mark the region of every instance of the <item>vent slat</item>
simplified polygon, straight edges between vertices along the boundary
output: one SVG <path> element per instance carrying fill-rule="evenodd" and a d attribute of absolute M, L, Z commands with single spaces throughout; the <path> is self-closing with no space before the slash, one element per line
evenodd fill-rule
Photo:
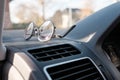
<path fill-rule="evenodd" d="M 45 53 L 48 55 L 42 56 L 38 57 L 40 56 L 36 56 L 37 58 L 36 59 L 46 58 L 49 57 L 53 57 L 61 55 L 61 57 L 64 57 L 64 54 L 67 54 L 68 52 L 64 52 L 62 53 L 58 53 L 51 55 L 48 54 L 50 53 Z M 75 50 L 73 51 L 69 51 L 70 54 L 72 55 L 72 52 L 75 52 Z"/>
<path fill-rule="evenodd" d="M 58 80 L 62 80 L 62 79 L 66 80 L 66 79 L 74 77 L 75 79 L 74 75 L 75 76 L 79 74 L 83 74 L 83 72 L 85 72 L 95 69 L 93 68 L 88 68 L 88 69 L 76 72 L 69 74 L 59 78 L 56 79 Z"/>
<path fill-rule="evenodd" d="M 98 72 L 93 72 L 95 73 L 92 73 L 88 75 L 86 75 L 75 80 L 86 80 L 88 77 L 88 80 L 91 76 L 95 76 Z"/>
<path fill-rule="evenodd" d="M 47 61 L 57 59 L 66 57 L 74 55 L 80 54 L 81 52 L 71 45 L 67 44 L 64 44 L 62 45 L 53 46 L 49 47 L 36 49 L 30 50 L 27 51 L 31 54 L 32 54 L 33 58 L 34 57 L 39 61 Z"/>
<path fill-rule="evenodd" d="M 67 63 L 66 63 L 59 65 L 51 67 L 49 67 L 46 69 L 52 80 L 104 80 L 104 79 L 98 70 L 92 62 L 88 59 L 84 59 L 75 61 Z"/>
<path fill-rule="evenodd" d="M 78 68 L 86 66 L 87 66 L 91 63 L 87 63 L 85 64 L 76 66 L 69 68 L 58 71 L 55 72 L 50 74 L 51 75 L 59 74 L 59 73 L 63 72 L 74 69 L 74 68 Z"/>
<path fill-rule="evenodd" d="M 54 49 L 42 50 L 42 51 L 37 53 L 33 53 L 33 54 L 37 54 L 42 53 L 40 54 L 45 53 L 56 51 L 64 50 L 69 49 L 73 49 L 70 47 L 65 47 L 63 48 L 58 48 L 56 49 L 52 48 Z"/>

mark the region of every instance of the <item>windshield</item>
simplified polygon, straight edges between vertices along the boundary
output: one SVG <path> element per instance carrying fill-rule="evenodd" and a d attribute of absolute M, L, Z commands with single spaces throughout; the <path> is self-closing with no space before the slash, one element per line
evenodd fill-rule
<path fill-rule="evenodd" d="M 53 22 L 56 28 L 56 30 L 55 34 L 59 34 L 62 35 L 71 28 L 71 26 L 75 24 L 78 21 L 83 19 L 97 11 L 105 7 L 118 1 L 119 0 L 7 0 L 7 3 L 5 13 L 5 18 L 4 31 L 3 38 L 5 42 L 8 41 L 13 41 L 22 40 L 24 35 L 24 29 L 32 22 L 34 22 L 37 27 L 41 27 L 40 26 L 44 21 L 49 20 Z"/>

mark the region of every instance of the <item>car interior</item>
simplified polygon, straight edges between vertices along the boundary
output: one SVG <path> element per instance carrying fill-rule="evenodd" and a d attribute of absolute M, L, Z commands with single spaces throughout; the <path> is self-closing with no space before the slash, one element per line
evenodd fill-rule
<path fill-rule="evenodd" d="M 33 38 L 30 40 L 18 40 L 19 42 L 3 42 L 2 32 L 3 30 L 5 2 L 7 0 L 1 0 L 0 3 L 0 80 L 119 80 L 120 78 L 120 37 L 119 39 L 120 31 L 120 2 L 118 2 L 107 7 L 93 14 L 81 21 L 78 21 L 71 29 L 67 31 L 65 35 L 61 37 L 49 39 L 48 41 L 42 42 L 38 41 Z M 16 34 L 12 34 L 10 35 L 14 35 Z"/>

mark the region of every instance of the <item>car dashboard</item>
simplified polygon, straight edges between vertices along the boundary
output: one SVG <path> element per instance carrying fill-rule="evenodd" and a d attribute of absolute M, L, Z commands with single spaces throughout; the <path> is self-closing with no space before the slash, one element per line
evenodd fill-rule
<path fill-rule="evenodd" d="M 97 80 L 106 80 L 108 75 L 104 74 L 107 73 L 107 69 L 103 66 L 102 67 L 102 63 L 97 57 L 94 53 L 81 43 L 76 41 L 67 40 L 63 39 L 65 40 L 53 40 L 47 43 L 40 44 L 39 42 L 36 44 L 32 44 L 24 46 L 25 45 L 9 46 L 8 49 L 8 55 L 9 57 L 6 64 L 8 69 L 6 70 L 10 69 L 10 65 L 14 66 L 18 71 L 22 78 L 26 80 L 65 80 L 88 80 L 88 79 L 92 80 L 96 79 Z M 8 73 L 7 70 L 5 74 Z M 110 80 L 110 75 L 109 78 Z M 34 46 L 35 45 L 37 46 Z M 32 47 L 33 46 L 35 47 Z"/>

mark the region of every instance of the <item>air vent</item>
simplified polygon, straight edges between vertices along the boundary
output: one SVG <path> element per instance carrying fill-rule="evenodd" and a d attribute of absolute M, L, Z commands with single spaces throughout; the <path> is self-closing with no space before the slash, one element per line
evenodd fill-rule
<path fill-rule="evenodd" d="M 31 50 L 27 51 L 30 53 L 39 61 L 47 61 L 56 59 L 70 56 L 80 54 L 80 51 L 76 49 L 76 48 L 71 45 L 67 44 L 63 44 L 65 45 L 60 45 L 48 47 L 42 48 Z"/>
<path fill-rule="evenodd" d="M 100 72 L 96 67 L 91 61 L 92 60 L 90 60 L 86 58 L 87 59 L 85 59 L 74 61 L 67 63 L 61 64 L 60 62 L 60 65 L 50 67 L 50 66 L 45 68 L 46 72 L 49 76 L 50 79 L 48 80 L 105 80 Z"/>

